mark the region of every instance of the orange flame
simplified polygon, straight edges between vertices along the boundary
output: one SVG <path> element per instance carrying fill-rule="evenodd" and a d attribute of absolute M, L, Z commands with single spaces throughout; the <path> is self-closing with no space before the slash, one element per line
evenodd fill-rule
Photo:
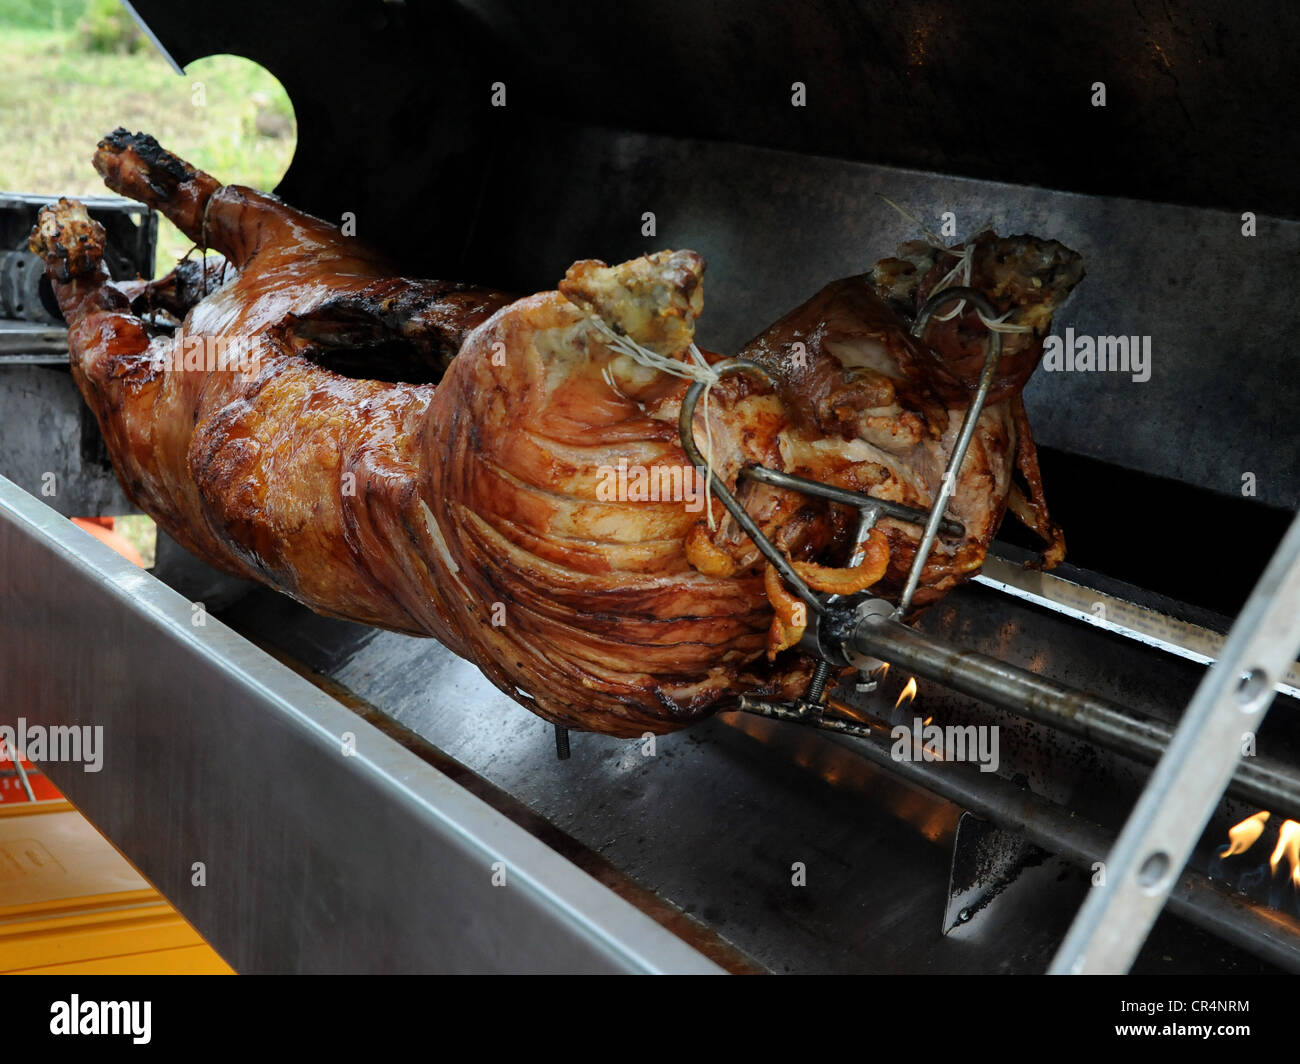
<path fill-rule="evenodd" d="M 1287 819 L 1282 825 L 1279 834 L 1277 844 L 1270 858 L 1270 867 L 1276 873 L 1281 859 L 1285 856 L 1290 866 L 1292 882 L 1300 887 L 1300 823 Z"/>
<path fill-rule="evenodd" d="M 884 662 L 876 669 L 871 674 L 871 678 L 878 682 L 883 681 L 887 675 L 891 665 L 887 662 Z"/>
<path fill-rule="evenodd" d="M 894 709 L 897 709 L 906 702 L 910 702 L 915 699 L 917 692 L 917 685 L 914 677 L 910 677 L 896 701 Z"/>
<path fill-rule="evenodd" d="M 1228 830 L 1230 842 L 1228 848 L 1219 856 L 1224 858 L 1245 853 L 1258 839 L 1263 832 L 1265 825 L 1270 815 L 1268 811 L 1261 811 L 1247 818 Z"/>

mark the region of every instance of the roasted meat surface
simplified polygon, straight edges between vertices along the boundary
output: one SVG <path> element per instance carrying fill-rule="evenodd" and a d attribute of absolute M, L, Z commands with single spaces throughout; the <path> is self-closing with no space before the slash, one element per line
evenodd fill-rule
<path fill-rule="evenodd" d="M 615 266 L 577 262 L 556 289 L 523 298 L 461 284 L 400 278 L 384 257 L 331 225 L 248 188 L 221 185 L 141 135 L 118 130 L 101 141 L 93 162 L 111 189 L 159 209 L 200 247 L 216 252 L 159 281 L 112 284 L 102 263 L 103 231 L 74 200 L 46 208 L 33 235 L 68 323 L 72 372 L 104 435 L 129 497 L 183 545 L 215 567 L 275 587 L 323 614 L 437 639 L 478 665 L 498 687 L 549 721 L 622 736 L 676 730 L 751 693 L 791 698 L 806 686 L 812 662 L 793 648 L 803 624 L 789 591 L 690 467 L 679 441 L 677 418 L 690 375 L 707 377 L 720 357 L 694 347 L 694 327 L 703 307 L 703 260 L 691 251 L 661 252 Z M 775 384 L 737 375 L 715 381 L 694 422 L 716 473 L 734 487 L 743 466 L 756 462 L 926 509 L 934 497 L 984 356 L 985 328 L 969 306 L 931 325 L 923 342 L 909 337 L 909 318 L 931 292 L 957 282 L 981 289 L 999 309 L 1006 346 L 994 394 L 982 417 L 948 511 L 967 527 L 962 540 L 937 542 L 915 602 L 922 607 L 977 570 L 1007 505 L 1044 537 L 1046 564 L 1059 560 L 1064 542 L 1048 517 L 1020 391 L 1037 362 L 1052 312 L 1082 275 L 1078 256 L 1054 242 L 984 233 L 954 249 L 909 244 L 869 274 L 833 283 L 755 338 L 741 354 L 762 364 Z M 818 591 L 896 595 L 920 537 L 917 526 L 887 519 L 851 557 L 854 514 L 846 508 L 744 479 L 740 501 Z"/>

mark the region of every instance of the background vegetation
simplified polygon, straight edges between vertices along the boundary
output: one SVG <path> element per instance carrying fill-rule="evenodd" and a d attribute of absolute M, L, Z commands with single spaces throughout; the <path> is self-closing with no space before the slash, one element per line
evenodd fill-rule
<path fill-rule="evenodd" d="M 227 183 L 240 183 L 272 191 L 292 159 L 296 137 L 291 102 L 274 77 L 251 61 L 231 56 L 210 57 L 193 62 L 181 77 L 139 31 L 118 0 L 0 0 L 0 190 L 75 195 L 106 193 L 89 160 L 100 137 L 118 126 L 150 132 L 167 148 Z M 166 272 L 191 246 L 180 233 L 161 220 L 157 271 Z"/>

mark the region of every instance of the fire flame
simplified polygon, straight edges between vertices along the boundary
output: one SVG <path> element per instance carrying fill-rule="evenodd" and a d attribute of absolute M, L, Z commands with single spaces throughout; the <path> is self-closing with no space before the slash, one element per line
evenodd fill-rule
<path fill-rule="evenodd" d="M 1300 823 L 1292 820 L 1286 820 L 1280 829 L 1277 844 L 1270 858 L 1270 867 L 1275 873 L 1284 854 L 1290 866 L 1292 882 L 1300 887 Z"/>
<path fill-rule="evenodd" d="M 910 702 L 915 699 L 917 692 L 917 685 L 914 677 L 910 677 L 896 701 L 894 709 L 897 709 L 906 702 Z"/>
<path fill-rule="evenodd" d="M 1270 868 L 1276 874 L 1284 857 L 1290 869 L 1290 879 L 1300 889 L 1300 822 L 1285 819 L 1280 827 L 1276 844 L 1269 860 Z M 1246 853 L 1260 837 L 1270 816 L 1268 811 L 1260 811 L 1229 829 L 1230 844 L 1219 856 L 1223 858 Z"/>
<path fill-rule="evenodd" d="M 1246 819 L 1229 829 L 1230 845 L 1220 856 L 1224 858 L 1245 853 L 1258 839 L 1263 832 L 1266 823 L 1270 815 L 1268 811 L 1261 811 Z"/>

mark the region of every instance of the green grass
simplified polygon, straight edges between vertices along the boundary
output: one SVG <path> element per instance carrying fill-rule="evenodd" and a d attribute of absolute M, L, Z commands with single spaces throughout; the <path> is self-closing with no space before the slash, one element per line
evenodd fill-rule
<path fill-rule="evenodd" d="M 116 517 L 114 530 L 125 538 L 140 554 L 146 568 L 153 568 L 156 562 L 157 527 L 155 522 L 146 515 L 121 515 Z"/>
<path fill-rule="evenodd" d="M 73 28 L 84 13 L 89 4 L 89 0 L 0 0 L 0 28 L 8 27 L 52 31 L 60 31 Z"/>
<path fill-rule="evenodd" d="M 275 78 L 250 61 L 230 56 L 209 57 L 192 63 L 184 76 L 178 76 L 152 46 L 131 55 L 91 53 L 81 50 L 75 28 L 86 0 L 0 0 L 0 189 L 76 196 L 107 192 L 89 162 L 99 138 L 118 126 L 150 132 L 168 149 L 227 183 L 238 183 L 269 190 L 277 184 L 292 159 L 294 136 L 275 138 L 258 135 L 254 123 L 260 109 L 292 117 L 291 104 Z M 157 270 L 164 273 L 190 248 L 190 242 L 161 219 Z"/>

